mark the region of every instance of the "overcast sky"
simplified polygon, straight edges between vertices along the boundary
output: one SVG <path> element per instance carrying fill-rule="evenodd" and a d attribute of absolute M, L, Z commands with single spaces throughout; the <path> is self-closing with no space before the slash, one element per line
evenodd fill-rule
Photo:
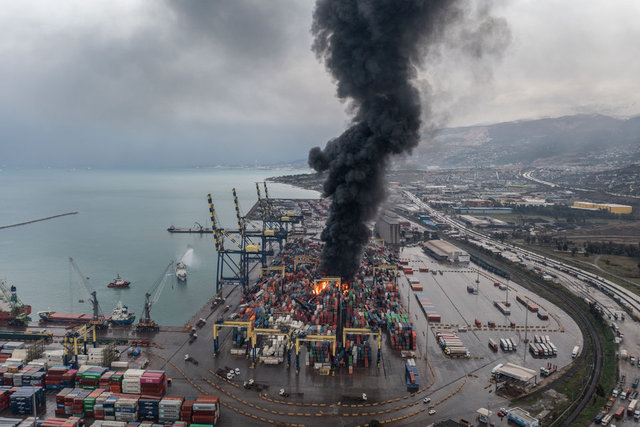
<path fill-rule="evenodd" d="M 0 12 L 0 166 L 152 167 L 274 162 L 305 159 L 309 148 L 341 133 L 350 118 L 335 95 L 335 87 L 325 69 L 310 50 L 312 0 L 207 0 L 195 1 L 82 0 L 24 1 L 3 2 Z M 433 111 L 440 122 L 455 126 L 594 112 L 621 116 L 640 115 L 640 0 L 497 1 L 493 14 L 506 18 L 511 32 L 510 42 L 501 57 L 489 65 L 463 61 L 444 50 L 437 60 L 430 58 L 423 67 L 421 87 L 430 87 Z"/>

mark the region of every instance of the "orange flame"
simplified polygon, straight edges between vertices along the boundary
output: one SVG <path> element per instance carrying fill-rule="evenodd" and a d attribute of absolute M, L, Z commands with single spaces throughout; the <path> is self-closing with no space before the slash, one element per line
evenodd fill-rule
<path fill-rule="evenodd" d="M 321 281 L 316 285 L 314 290 L 313 291 L 314 295 L 319 295 L 329 284 L 329 282 L 327 281 Z"/>

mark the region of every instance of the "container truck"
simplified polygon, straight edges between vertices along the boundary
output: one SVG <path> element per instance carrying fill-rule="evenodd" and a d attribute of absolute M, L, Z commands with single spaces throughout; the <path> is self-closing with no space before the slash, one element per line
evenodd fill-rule
<path fill-rule="evenodd" d="M 517 350 L 517 346 L 515 342 L 515 339 L 507 338 L 507 343 L 510 345 L 511 351 L 515 351 Z"/>
<path fill-rule="evenodd" d="M 479 329 L 482 325 L 481 321 L 480 320 L 476 318 L 475 321 L 476 328 L 477 326 Z"/>
<path fill-rule="evenodd" d="M 448 347 L 445 349 L 445 353 L 450 356 L 463 356 L 469 359 L 470 355 L 470 354 L 467 348 L 465 347 Z"/>
<path fill-rule="evenodd" d="M 573 358 L 577 357 L 579 350 L 579 346 L 575 346 L 572 351 L 572 358 Z"/>
<path fill-rule="evenodd" d="M 613 414 L 610 413 L 610 414 L 605 415 L 601 422 L 601 425 L 605 425 L 603 426 L 609 425 L 609 424 L 613 418 Z"/>
<path fill-rule="evenodd" d="M 498 308 L 499 311 L 505 315 L 511 315 L 510 310 L 503 302 L 499 301 L 494 301 L 494 306 Z"/>
<path fill-rule="evenodd" d="M 553 343 L 549 343 L 549 347 L 550 346 L 552 351 L 552 355 L 556 356 L 557 354 L 557 348 Z"/>
<path fill-rule="evenodd" d="M 635 412 L 638 402 L 638 400 L 636 399 L 632 399 L 627 408 L 627 415 L 629 416 L 633 416 Z"/>
<path fill-rule="evenodd" d="M 507 346 L 506 340 L 502 339 L 500 339 L 500 346 L 503 351 L 509 351 L 508 348 L 508 344 Z"/>
<path fill-rule="evenodd" d="M 498 350 L 498 345 L 494 340 L 490 338 L 488 342 L 489 347 L 492 351 L 497 352 Z"/>
<path fill-rule="evenodd" d="M 529 343 L 529 350 L 533 357 L 538 357 L 538 352 L 537 348 L 534 347 L 534 343 Z"/>
<path fill-rule="evenodd" d="M 548 314 L 546 312 L 542 311 L 538 311 L 537 315 L 539 319 L 544 320 L 548 320 Z"/>
<path fill-rule="evenodd" d="M 625 409 L 623 406 L 621 406 L 615 411 L 614 416 L 616 419 L 620 420 L 622 419 L 624 415 Z"/>
<path fill-rule="evenodd" d="M 414 391 L 419 389 L 419 381 L 418 372 L 414 361 L 413 365 L 409 361 L 405 365 L 405 376 L 407 388 L 408 391 Z"/>

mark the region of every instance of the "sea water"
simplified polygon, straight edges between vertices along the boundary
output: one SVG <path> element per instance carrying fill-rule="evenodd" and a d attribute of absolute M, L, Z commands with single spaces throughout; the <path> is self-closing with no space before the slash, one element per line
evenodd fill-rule
<path fill-rule="evenodd" d="M 91 312 L 88 295 L 70 265 L 69 257 L 73 258 L 85 280 L 89 292 L 95 289 L 103 314 L 110 314 L 119 299 L 140 317 L 144 303 L 145 293 L 153 291 L 159 283 L 168 264 L 185 256 L 188 274 L 187 283 L 177 282 L 174 275 L 169 277 L 157 302 L 152 308 L 152 318 L 160 324 L 182 326 L 215 293 L 216 253 L 212 234 L 170 234 L 166 229 L 171 225 L 178 227 L 211 226 L 206 194 L 212 194 L 218 218 L 224 227 L 237 228 L 231 189 L 236 188 L 243 215 L 257 200 L 255 183 L 268 177 L 302 172 L 293 170 L 233 169 L 138 170 L 4 170 L 0 171 L 0 226 L 8 225 L 73 211 L 78 214 L 12 228 L 0 229 L 0 278 L 17 287 L 19 299 L 32 306 L 32 319 L 37 320 L 37 311 L 50 309 L 65 312 Z M 319 198 L 319 193 L 281 184 L 269 183 L 269 196 L 273 198 Z M 106 285 L 118 275 L 132 283 L 128 289 L 110 289 Z"/>

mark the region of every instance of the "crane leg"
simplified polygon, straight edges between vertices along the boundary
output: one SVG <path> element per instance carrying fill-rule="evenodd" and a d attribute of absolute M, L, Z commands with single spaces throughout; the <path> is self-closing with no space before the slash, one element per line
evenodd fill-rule
<path fill-rule="evenodd" d="M 219 351 L 218 339 L 217 337 L 213 340 L 214 344 L 214 350 L 213 357 L 216 357 L 218 355 Z"/>

